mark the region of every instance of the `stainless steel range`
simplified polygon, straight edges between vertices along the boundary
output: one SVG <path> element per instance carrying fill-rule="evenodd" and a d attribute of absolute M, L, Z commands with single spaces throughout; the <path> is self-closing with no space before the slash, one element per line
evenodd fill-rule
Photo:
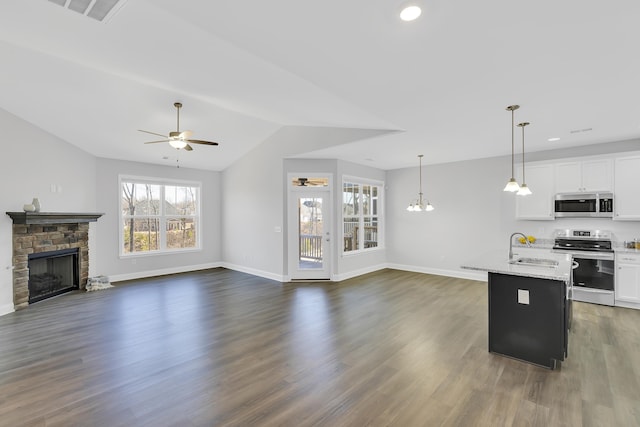
<path fill-rule="evenodd" d="M 564 230 L 556 230 L 553 251 L 560 253 L 568 253 L 572 255 L 574 263 L 573 274 L 573 300 L 613 306 L 615 302 L 614 291 L 614 253 L 612 247 L 611 232 L 600 230 L 576 230 L 566 229 Z"/>

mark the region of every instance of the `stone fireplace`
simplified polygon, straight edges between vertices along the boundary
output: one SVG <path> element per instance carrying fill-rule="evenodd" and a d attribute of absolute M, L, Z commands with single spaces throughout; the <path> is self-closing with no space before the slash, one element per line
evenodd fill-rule
<path fill-rule="evenodd" d="M 6 212 L 13 219 L 13 288 L 15 309 L 24 308 L 30 303 L 76 289 L 84 289 L 87 283 L 89 267 L 89 222 L 94 222 L 103 214 L 91 213 Z"/>

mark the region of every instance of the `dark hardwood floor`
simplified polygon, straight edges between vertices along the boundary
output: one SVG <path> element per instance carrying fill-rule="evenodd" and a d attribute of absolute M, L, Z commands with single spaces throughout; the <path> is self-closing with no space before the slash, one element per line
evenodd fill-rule
<path fill-rule="evenodd" d="M 536 426 L 640 426 L 640 311 L 576 303 L 567 359 L 555 372 L 487 352 L 487 283 L 391 270 L 387 270 L 334 284 L 284 284 L 224 269 L 216 269 L 117 284 L 116 288 L 92 293 L 74 293 L 38 303 L 0 318 L 0 426 L 365 426 L 509 425 Z"/>

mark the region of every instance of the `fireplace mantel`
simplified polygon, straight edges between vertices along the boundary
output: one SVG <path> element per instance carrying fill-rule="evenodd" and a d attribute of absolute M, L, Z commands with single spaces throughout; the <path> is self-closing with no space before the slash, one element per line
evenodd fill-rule
<path fill-rule="evenodd" d="M 25 224 L 29 225 L 34 224 L 38 224 L 42 225 L 51 224 L 82 223 L 95 222 L 99 218 L 105 214 L 103 213 L 75 213 L 53 212 L 6 212 L 6 214 L 12 218 L 14 224 Z"/>

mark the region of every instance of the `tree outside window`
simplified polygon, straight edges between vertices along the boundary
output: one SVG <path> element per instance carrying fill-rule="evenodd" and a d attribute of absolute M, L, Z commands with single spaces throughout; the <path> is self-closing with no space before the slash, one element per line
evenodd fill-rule
<path fill-rule="evenodd" d="M 127 179 L 121 179 L 121 198 L 122 232 L 121 251 L 123 255 L 132 254 L 160 252 L 199 248 L 199 201 L 200 185 L 193 185 L 156 183 L 145 180 Z"/>

